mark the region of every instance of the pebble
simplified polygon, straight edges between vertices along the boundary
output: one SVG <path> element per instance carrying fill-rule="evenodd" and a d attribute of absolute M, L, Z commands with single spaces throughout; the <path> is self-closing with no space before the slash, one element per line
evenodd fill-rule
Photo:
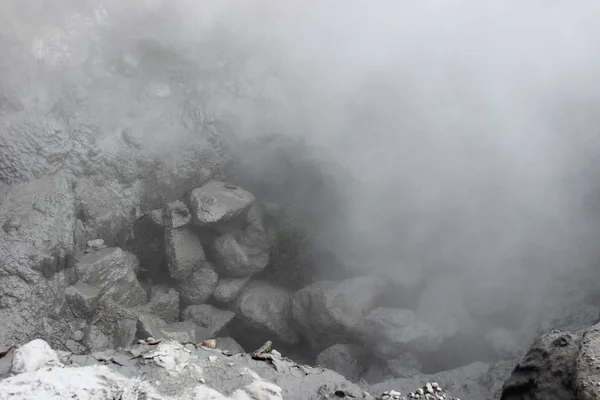
<path fill-rule="evenodd" d="M 395 390 L 389 390 L 384 392 L 380 398 L 382 400 L 406 400 L 411 399 L 434 400 L 460 400 L 460 399 L 450 396 L 444 392 L 437 382 L 432 382 L 424 385 L 423 387 L 419 388 L 413 392 L 409 392 L 407 396 L 403 397 L 401 393 Z"/>

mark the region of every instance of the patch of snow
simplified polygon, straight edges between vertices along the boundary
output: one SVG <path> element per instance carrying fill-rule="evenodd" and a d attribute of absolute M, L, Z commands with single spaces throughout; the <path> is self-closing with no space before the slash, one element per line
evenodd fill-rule
<path fill-rule="evenodd" d="M 40 339 L 36 339 L 20 347 L 16 350 L 12 361 L 11 372 L 17 374 L 27 372 L 33 372 L 45 366 L 60 364 L 58 354 L 44 341 Z"/>

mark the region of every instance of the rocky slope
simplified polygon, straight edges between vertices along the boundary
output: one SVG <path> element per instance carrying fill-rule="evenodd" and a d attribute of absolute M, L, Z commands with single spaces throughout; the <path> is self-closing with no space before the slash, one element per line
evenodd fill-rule
<path fill-rule="evenodd" d="M 81 356 L 66 352 L 56 352 L 45 342 L 38 339 L 3 354 L 0 363 L 0 399 L 24 400 L 29 399 L 55 399 L 74 398 L 82 400 L 122 399 L 135 400 L 139 399 L 166 400 L 172 399 L 193 400 L 261 399 L 318 400 L 348 398 L 369 400 L 376 398 L 333 371 L 296 364 L 283 356 L 268 343 L 252 354 L 247 354 L 215 348 L 220 341 L 209 341 L 199 345 L 189 342 L 185 344 L 170 340 L 160 341 L 149 339 L 126 349 L 112 350 Z M 404 396 L 400 392 L 393 390 L 384 391 L 378 399 L 401 399 L 412 398 L 453 400 L 437 383 L 429 383 Z"/>
<path fill-rule="evenodd" d="M 590 400 L 600 398 L 600 345 L 600 324 L 584 329 L 576 331 L 554 331 L 544 335 L 538 339 L 514 369 L 510 377 L 504 385 L 501 400 L 532 399 Z"/>

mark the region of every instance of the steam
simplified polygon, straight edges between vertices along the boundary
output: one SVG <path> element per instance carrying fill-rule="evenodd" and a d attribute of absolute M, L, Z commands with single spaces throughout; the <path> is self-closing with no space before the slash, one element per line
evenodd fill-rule
<path fill-rule="evenodd" d="M 338 183 L 343 219 L 331 219 L 321 234 L 326 246 L 350 268 L 361 273 L 386 274 L 399 281 L 412 283 L 432 279 L 450 279 L 455 286 L 456 299 L 439 298 L 440 306 L 454 301 L 492 307 L 508 298 L 517 318 L 530 316 L 542 302 L 559 301 L 547 285 L 586 269 L 598 259 L 598 205 L 593 203 L 597 177 L 594 162 L 600 146 L 596 117 L 600 90 L 600 47 L 596 25 L 600 4 L 593 2 L 506 1 L 493 3 L 470 0 L 402 1 L 315 0 L 296 3 L 265 0 L 249 2 L 222 1 L 160 0 L 68 2 L 47 21 L 42 8 L 21 9 L 17 0 L 5 2 L 4 27 L 32 45 L 33 59 L 45 60 L 45 67 L 56 71 L 78 61 L 73 49 L 116 53 L 137 38 L 149 38 L 168 45 L 181 58 L 195 64 L 201 76 L 193 85 L 203 96 L 206 113 L 231 120 L 238 138 L 251 138 L 274 132 L 302 139 L 319 149 L 319 157 L 340 164 L 354 179 Z M 318 207 L 308 192 L 296 202 Z"/>

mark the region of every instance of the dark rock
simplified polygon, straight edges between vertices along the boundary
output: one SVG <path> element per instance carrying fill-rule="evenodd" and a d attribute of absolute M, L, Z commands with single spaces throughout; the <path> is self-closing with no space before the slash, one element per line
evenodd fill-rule
<path fill-rule="evenodd" d="M 137 258 L 132 254 L 127 253 L 119 248 L 107 248 L 98 251 L 90 253 L 83 257 L 76 263 L 75 267 L 77 275 L 80 281 L 96 287 L 100 290 L 101 296 L 107 296 L 117 303 L 129 307 L 147 303 L 147 294 L 141 286 L 136 275 L 136 270 L 139 270 L 139 264 Z"/>
<path fill-rule="evenodd" d="M 146 339 L 150 337 L 155 339 L 159 339 L 163 337 L 162 333 L 161 328 L 167 325 L 164 321 L 157 317 L 145 314 L 143 314 L 138 317 L 136 326 L 137 328 L 136 337 L 142 339 Z"/>
<path fill-rule="evenodd" d="M 202 268 L 196 270 L 184 281 L 178 283 L 178 287 L 182 303 L 189 305 L 196 305 L 203 304 L 209 300 L 217 286 L 219 277 L 212 267 L 209 263 L 204 263 Z"/>
<path fill-rule="evenodd" d="M 4 116 L 0 121 L 0 146 L 3 150 L 0 162 L 0 182 L 10 184 L 27 182 L 31 180 L 44 177 L 65 169 L 85 158 L 86 151 L 85 147 L 89 144 L 90 138 L 84 135 L 78 137 L 72 133 L 67 125 L 53 117 L 25 112 L 10 113 L 10 116 Z"/>
<path fill-rule="evenodd" d="M 161 227 L 164 227 L 165 225 L 163 217 L 165 212 L 161 209 L 156 209 L 149 212 L 148 216 L 154 225 Z"/>
<path fill-rule="evenodd" d="M 375 307 L 378 297 L 385 287 L 385 281 L 379 278 L 362 277 L 345 280 L 340 282 L 324 281 L 318 282 L 299 290 L 294 294 L 292 304 L 293 316 L 303 335 L 315 349 L 322 349 L 331 345 L 350 341 L 361 332 L 363 317 Z"/>
<path fill-rule="evenodd" d="M 192 305 L 187 307 L 182 313 L 182 317 L 184 321 L 190 321 L 203 328 L 203 335 L 207 338 L 213 338 L 221 332 L 231 321 L 235 316 L 234 312 L 219 309 L 211 305 L 205 304 L 203 305 Z"/>
<path fill-rule="evenodd" d="M 556 400 L 581 399 L 575 393 L 575 385 L 577 361 L 584 336 L 584 332 L 557 332 L 544 335 L 534 343 L 528 352 L 517 365 L 503 387 L 501 400 L 540 399 Z"/>
<path fill-rule="evenodd" d="M 61 174 L 27 183 L 0 187 L 0 227 L 0 267 L 0 338 L 0 347 L 32 338 L 44 338 L 54 346 L 59 346 L 58 336 L 49 336 L 43 325 L 44 318 L 51 315 L 59 315 L 64 306 L 64 295 L 66 287 L 74 282 L 71 269 L 74 247 L 74 229 L 75 215 L 74 198 L 70 180 Z M 47 319 L 56 330 L 68 335 L 68 324 L 54 319 Z"/>
<path fill-rule="evenodd" d="M 404 378 L 399 378 L 387 380 L 371 385 L 368 389 L 369 393 L 378 394 L 391 389 L 401 392 L 404 395 L 408 395 L 417 388 L 424 388 L 427 383 L 436 383 L 448 393 L 452 393 L 453 397 L 446 394 L 446 398 L 453 399 L 463 399 L 492 400 L 498 399 L 499 393 L 502 383 L 507 377 L 510 372 L 510 368 L 506 368 L 506 365 L 493 364 L 493 365 L 480 362 L 476 362 L 462 367 L 429 375 L 423 374 L 419 374 Z"/>
<path fill-rule="evenodd" d="M 192 216 L 188 208 L 183 202 L 179 201 L 173 201 L 175 202 L 168 203 L 166 209 L 162 216 L 165 226 L 175 229 L 180 228 L 188 224 L 192 221 Z"/>
<path fill-rule="evenodd" d="M 197 226 L 214 228 L 219 224 L 230 221 L 244 212 L 254 203 L 255 199 L 252 194 L 238 187 L 221 182 L 215 181 L 210 181 L 201 187 L 193 190 L 190 195 L 189 199 L 194 222 Z"/>
<path fill-rule="evenodd" d="M 100 289 L 82 282 L 78 282 L 73 285 L 66 288 L 65 293 L 67 303 L 74 316 L 78 318 L 89 319 L 95 311 L 100 297 Z"/>
<path fill-rule="evenodd" d="M 591 400 L 600 398 L 600 323 L 588 329 L 585 333 L 581 342 L 578 356 L 576 360 L 575 368 L 576 376 L 574 381 L 573 390 L 577 395 L 577 400 Z M 560 378 L 566 378 L 566 375 L 561 375 Z"/>
<path fill-rule="evenodd" d="M 250 279 L 250 277 L 238 278 L 233 278 L 221 277 L 219 280 L 218 285 L 213 295 L 214 295 L 215 299 L 223 303 L 227 303 L 235 300 L 241 291 Z"/>
<path fill-rule="evenodd" d="M 214 243 L 214 249 L 218 268 L 225 276 L 234 277 L 243 277 L 252 275 L 261 271 L 267 266 L 269 258 L 268 245 L 254 248 L 245 246 L 242 241 L 237 239 L 234 234 L 226 233 L 216 239 Z M 267 244 L 266 235 L 264 244 Z"/>
<path fill-rule="evenodd" d="M 192 231 L 186 228 L 179 229 L 167 229 L 165 235 L 165 242 L 168 266 L 171 277 L 177 281 L 181 281 L 185 280 L 191 275 L 193 270 L 201 265 L 206 259 L 202 245 L 198 236 Z"/>
<path fill-rule="evenodd" d="M 394 359 L 408 352 L 427 353 L 431 353 L 437 351 L 441 346 L 443 339 L 436 330 L 426 324 L 416 320 L 415 313 L 411 310 L 395 309 L 383 308 L 379 307 L 368 313 L 364 318 L 364 332 L 366 343 L 372 346 L 373 352 L 379 357 L 385 359 Z"/>
<path fill-rule="evenodd" d="M 137 320 L 133 319 L 122 319 L 117 325 L 116 331 L 113 336 L 113 346 L 116 348 L 129 346 L 133 344 L 136 337 L 137 329 Z"/>
<path fill-rule="evenodd" d="M 319 354 L 316 359 L 316 365 L 325 368 L 338 372 L 352 382 L 357 382 L 360 378 L 364 370 L 366 362 L 366 354 L 364 349 L 360 346 L 349 344 L 337 344 L 328 348 Z"/>
<path fill-rule="evenodd" d="M 228 337 L 220 337 L 215 339 L 217 344 L 217 348 L 226 351 L 230 352 L 232 354 L 244 353 L 245 351 L 242 346 L 238 343 L 232 338 Z"/>
<path fill-rule="evenodd" d="M 291 305 L 292 295 L 286 290 L 266 282 L 254 281 L 247 285 L 237 299 L 235 307 L 238 315 L 244 323 L 253 328 L 274 336 L 278 340 L 287 344 L 295 344 L 300 340 L 293 327 L 293 323 L 290 311 Z"/>
<path fill-rule="evenodd" d="M 83 340 L 83 344 L 87 347 L 88 351 L 95 352 L 104 350 L 112 348 L 113 346 L 112 340 L 106 335 L 97 327 L 93 325 L 91 325 L 86 328 L 85 336 Z"/>
<path fill-rule="evenodd" d="M 78 179 L 75 187 L 75 191 L 80 222 L 78 233 L 77 243 L 84 245 L 90 240 L 101 239 L 109 246 L 123 246 L 135 220 L 135 215 L 131 212 L 140 202 L 139 188 L 133 187 L 126 188 L 115 182 L 103 180 L 96 182 L 90 179 Z"/>
<path fill-rule="evenodd" d="M 151 292 L 150 301 L 142 307 L 145 312 L 155 315 L 168 323 L 170 323 L 178 321 L 180 312 L 179 310 L 180 296 L 178 291 L 174 289 L 157 286 L 153 286 Z"/>
<path fill-rule="evenodd" d="M 176 322 L 165 326 L 160 328 L 160 331 L 162 335 L 161 337 L 178 341 L 183 343 L 188 342 L 198 343 L 208 338 L 202 336 L 202 334 L 198 330 L 198 326 L 190 321 L 184 321 L 182 322 Z"/>

